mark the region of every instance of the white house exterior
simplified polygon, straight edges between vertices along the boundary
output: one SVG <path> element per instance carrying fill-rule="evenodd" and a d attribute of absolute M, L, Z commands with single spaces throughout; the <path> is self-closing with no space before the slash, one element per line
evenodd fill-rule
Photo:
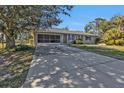
<path fill-rule="evenodd" d="M 68 43 L 66 44 L 71 43 L 74 41 L 78 39 L 82 39 L 84 44 L 95 44 L 95 41 L 97 37 L 97 35 L 84 33 L 79 31 L 72 31 L 60 29 L 49 29 L 45 30 L 41 30 L 37 31 L 34 35 L 34 43 L 35 45 L 48 44 L 61 44 Z"/>

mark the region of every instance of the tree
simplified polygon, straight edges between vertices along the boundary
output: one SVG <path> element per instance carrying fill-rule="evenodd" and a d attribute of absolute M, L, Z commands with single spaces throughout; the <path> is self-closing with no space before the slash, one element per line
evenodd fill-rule
<path fill-rule="evenodd" d="M 103 35 L 101 38 L 101 42 L 102 41 L 107 44 L 116 45 L 124 45 L 124 16 L 116 16 L 112 17 L 112 19 L 110 20 L 111 24 L 111 29 L 107 30 Z"/>
<path fill-rule="evenodd" d="M 107 44 L 118 45 L 123 45 L 124 43 L 124 16 L 115 16 L 109 21 L 105 20 L 107 19 L 100 18 L 96 18 L 94 21 L 90 22 L 89 23 L 89 24 L 85 26 L 85 32 L 94 33 L 100 36 L 98 38 L 98 43 L 99 41 L 102 42 L 103 42 Z"/>
<path fill-rule="evenodd" d="M 1 6 L 0 9 L 0 31 L 5 35 L 6 39 L 6 47 L 9 48 L 14 47 L 15 45 L 15 38 L 18 33 L 22 33 L 24 31 L 32 31 L 30 30 L 34 31 L 40 28 L 44 29 L 47 28 L 52 27 L 54 25 L 56 26 L 62 22 L 62 21 L 59 16 L 59 14 L 62 14 L 70 16 L 69 13 L 69 12 L 72 8 L 74 6 Z"/>
<path fill-rule="evenodd" d="M 102 37 L 101 39 L 102 41 L 103 42 L 109 45 L 124 45 L 124 32 L 120 31 L 117 30 L 119 29 L 114 28 L 112 29 L 111 29 L 105 32 Z"/>
<path fill-rule="evenodd" d="M 94 21 L 90 22 L 86 25 L 84 29 L 85 29 L 85 32 L 94 34 L 98 34 L 98 35 L 102 34 L 102 32 L 106 31 L 108 29 L 109 23 L 106 19 L 100 18 L 96 18 Z"/>
<path fill-rule="evenodd" d="M 91 22 L 89 22 L 84 28 L 86 33 L 96 34 L 95 33 L 95 26 L 93 21 Z"/>
<path fill-rule="evenodd" d="M 112 23 L 114 28 L 116 28 L 120 31 L 123 31 L 124 29 L 124 16 L 120 15 L 118 15 L 113 17 L 112 16 L 111 21 Z"/>
<path fill-rule="evenodd" d="M 67 26 L 61 29 L 65 30 L 69 30 L 68 26 Z"/>
<path fill-rule="evenodd" d="M 108 21 L 105 19 L 101 18 L 97 18 L 91 22 L 88 23 L 85 27 L 85 32 L 92 33 L 94 33 L 98 35 L 99 36 L 97 40 L 98 42 L 100 42 L 98 41 L 103 42 L 107 44 L 116 45 L 124 45 L 124 16 L 120 15 L 112 17 L 110 21 Z"/>
<path fill-rule="evenodd" d="M 96 26 L 96 30 L 97 34 L 101 35 L 101 34 L 107 30 L 108 30 L 109 23 L 106 19 L 100 18 L 96 18 L 95 21 Z"/>

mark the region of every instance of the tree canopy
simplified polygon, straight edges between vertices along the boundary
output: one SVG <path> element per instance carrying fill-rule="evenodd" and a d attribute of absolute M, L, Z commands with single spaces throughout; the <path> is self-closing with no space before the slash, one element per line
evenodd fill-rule
<path fill-rule="evenodd" d="M 15 45 L 15 37 L 17 34 L 18 33 L 22 33 L 24 31 L 29 31 L 33 30 L 34 31 L 40 28 L 44 29 L 47 28 L 51 27 L 55 25 L 56 26 L 62 22 L 62 20 L 61 20 L 59 15 L 62 14 L 70 16 L 69 13 L 69 11 L 74 7 L 72 6 L 55 6 L 57 5 L 51 6 L 53 5 L 47 6 L 26 6 L 22 5 L 24 6 L 1 6 L 0 9 L 0 32 L 1 32 L 5 35 L 6 39 L 6 47 L 11 48 L 9 47 L 14 47 Z"/>
<path fill-rule="evenodd" d="M 101 18 L 97 18 L 93 21 L 88 23 L 85 27 L 85 32 L 96 34 L 99 36 L 99 42 L 101 42 L 105 43 L 109 45 L 124 45 L 124 16 L 119 15 L 117 16 L 112 17 L 109 21 L 105 19 Z"/>

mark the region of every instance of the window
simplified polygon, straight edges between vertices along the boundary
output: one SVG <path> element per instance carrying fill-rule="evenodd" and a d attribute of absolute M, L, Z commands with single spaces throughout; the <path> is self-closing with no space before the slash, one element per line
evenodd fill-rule
<path fill-rule="evenodd" d="M 38 43 L 59 43 L 60 41 L 60 35 L 48 35 L 38 34 Z"/>
<path fill-rule="evenodd" d="M 91 40 L 91 37 L 89 36 L 85 36 L 85 40 Z"/>
<path fill-rule="evenodd" d="M 75 38 L 73 34 L 72 36 L 72 40 L 76 39 Z"/>

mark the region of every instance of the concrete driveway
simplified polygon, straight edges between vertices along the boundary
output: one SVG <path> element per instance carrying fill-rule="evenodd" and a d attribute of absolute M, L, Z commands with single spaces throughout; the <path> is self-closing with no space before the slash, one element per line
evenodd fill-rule
<path fill-rule="evenodd" d="M 108 57 L 104 56 L 89 52 L 83 51 L 79 49 L 66 46 L 67 45 L 62 45 L 54 46 L 50 45 L 52 46 L 47 46 L 37 47 L 32 63 L 31 67 L 29 71 L 25 82 L 23 85 L 23 87 L 48 87 L 46 88 L 55 87 L 59 88 L 68 87 L 66 88 L 72 87 L 76 88 L 93 87 L 102 87 L 110 88 L 117 87 L 124 87 L 124 61 L 122 61 Z"/>

